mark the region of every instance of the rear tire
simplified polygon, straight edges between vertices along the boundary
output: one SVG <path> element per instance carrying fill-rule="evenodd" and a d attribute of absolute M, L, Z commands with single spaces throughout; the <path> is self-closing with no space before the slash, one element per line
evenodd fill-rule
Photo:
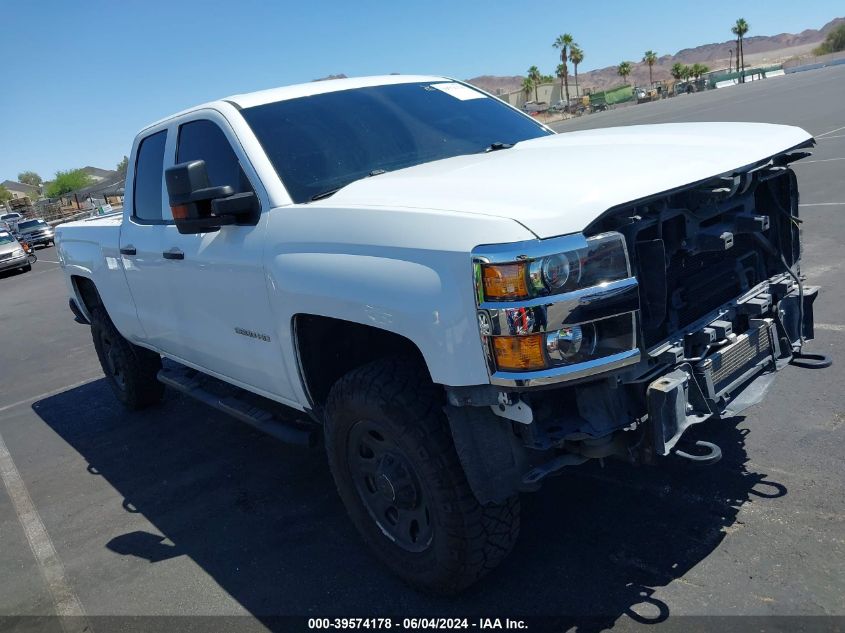
<path fill-rule="evenodd" d="M 325 437 L 329 464 L 341 499 L 358 531 L 376 555 L 392 571 L 417 588 L 444 594 L 458 593 L 496 567 L 513 548 L 519 532 L 519 497 L 515 495 L 500 504 L 481 505 L 472 494 L 455 449 L 449 427 L 442 410 L 441 398 L 424 369 L 400 359 L 382 359 L 353 370 L 335 384 L 330 393 L 326 407 Z"/>
<path fill-rule="evenodd" d="M 91 332 L 97 354 L 106 377 L 115 396 L 123 405 L 132 410 L 138 410 L 160 402 L 164 392 L 164 385 L 156 379 L 162 365 L 160 356 L 152 351 L 133 345 L 120 334 L 102 306 L 96 306 L 91 312 Z"/>

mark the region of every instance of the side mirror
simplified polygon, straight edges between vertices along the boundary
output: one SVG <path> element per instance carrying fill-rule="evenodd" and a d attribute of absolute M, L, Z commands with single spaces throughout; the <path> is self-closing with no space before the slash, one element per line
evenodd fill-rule
<path fill-rule="evenodd" d="M 222 226 L 235 224 L 242 220 L 251 221 L 257 213 L 257 198 L 253 192 L 235 194 L 231 186 L 210 187 L 205 161 L 199 160 L 175 165 L 165 171 L 165 177 L 172 214 L 180 234 L 192 234 L 218 231 Z"/>

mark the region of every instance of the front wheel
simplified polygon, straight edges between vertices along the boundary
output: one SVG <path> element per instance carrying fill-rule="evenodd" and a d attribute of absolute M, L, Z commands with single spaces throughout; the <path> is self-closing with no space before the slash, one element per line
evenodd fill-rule
<path fill-rule="evenodd" d="M 497 566 L 512 549 L 519 532 L 519 498 L 515 495 L 503 503 L 481 505 L 472 494 L 457 455 L 439 397 L 425 370 L 398 359 L 379 360 L 351 371 L 334 386 L 327 401 L 325 433 L 329 464 L 340 495 L 358 531 L 376 555 L 393 572 L 418 588 L 453 595 L 470 585 Z"/>

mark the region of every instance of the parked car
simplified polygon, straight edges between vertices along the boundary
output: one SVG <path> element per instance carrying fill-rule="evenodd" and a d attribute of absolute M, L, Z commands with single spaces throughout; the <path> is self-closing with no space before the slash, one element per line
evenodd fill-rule
<path fill-rule="evenodd" d="M 9 231 L 0 229 L 0 271 L 6 271 L 15 268 L 17 268 L 25 272 L 31 270 L 31 266 L 28 255 L 25 251 L 23 247 L 14 236 Z"/>
<path fill-rule="evenodd" d="M 534 114 L 538 113 L 543 112 L 549 109 L 548 103 L 540 101 L 530 101 L 523 104 L 522 110 L 527 113 Z"/>
<path fill-rule="evenodd" d="M 2 222 L 12 231 L 16 230 L 17 223 L 25 217 L 21 213 L 17 212 L 9 212 L 0 215 L 0 222 Z"/>
<path fill-rule="evenodd" d="M 20 236 L 32 245 L 49 245 L 55 242 L 54 228 L 48 224 L 41 218 L 18 221 L 17 231 Z"/>
<path fill-rule="evenodd" d="M 123 213 L 58 226 L 58 252 L 76 320 L 90 323 L 94 346 L 115 396 L 131 409 L 159 403 L 165 383 L 278 438 L 309 445 L 322 436 L 337 489 L 358 531 L 383 563 L 415 586 L 442 592 L 459 592 L 495 567 L 512 550 L 519 528 L 519 493 L 536 490 L 546 477 L 591 460 L 614 458 L 633 464 L 660 464 L 670 457 L 714 464 L 721 454 L 717 444 L 684 436 L 690 426 L 736 414 L 764 397 L 774 372 L 800 357 L 813 333 L 813 303 L 819 291 L 800 275 L 798 183 L 791 166 L 815 141 L 797 127 L 735 123 L 684 123 L 558 133 L 467 84 L 437 76 L 388 76 L 319 82 L 239 95 L 184 111 L 140 130 L 131 149 Z M 624 174 L 607 187 L 608 174 Z"/>

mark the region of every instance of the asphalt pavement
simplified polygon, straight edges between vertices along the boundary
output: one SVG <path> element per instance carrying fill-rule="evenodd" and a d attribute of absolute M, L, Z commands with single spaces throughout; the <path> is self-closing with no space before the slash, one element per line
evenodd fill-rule
<path fill-rule="evenodd" d="M 54 248 L 40 249 L 31 273 L 0 275 L 0 465 L 6 484 L 0 490 L 0 628 L 60 629 L 52 614 L 76 615 L 63 623 L 111 630 L 116 615 L 248 615 L 256 625 L 275 627 L 273 616 L 561 616 L 561 631 L 583 616 L 602 616 L 593 626 L 620 627 L 682 615 L 845 615 L 845 283 L 845 109 L 845 67 L 839 66 L 582 117 L 555 125 L 558 130 L 682 121 L 761 121 L 802 126 L 819 139 L 813 156 L 797 165 L 804 222 L 804 269 L 811 283 L 824 286 L 815 307 L 817 333 L 809 349 L 831 355 L 836 364 L 822 372 L 786 367 L 764 402 L 739 417 L 697 427 L 694 432 L 722 446 L 725 458 L 715 466 L 695 469 L 670 460 L 661 468 L 635 468 L 613 463 L 572 468 L 523 500 L 522 536 L 514 552 L 496 572 L 458 598 L 439 598 L 412 591 L 382 568 L 363 546 L 337 498 L 322 449 L 305 450 L 280 444 L 210 409 L 169 391 L 163 405 L 141 413 L 126 413 L 109 394 L 91 344 L 89 328 L 73 322 Z M 613 174 L 599 174 L 613 187 Z"/>

